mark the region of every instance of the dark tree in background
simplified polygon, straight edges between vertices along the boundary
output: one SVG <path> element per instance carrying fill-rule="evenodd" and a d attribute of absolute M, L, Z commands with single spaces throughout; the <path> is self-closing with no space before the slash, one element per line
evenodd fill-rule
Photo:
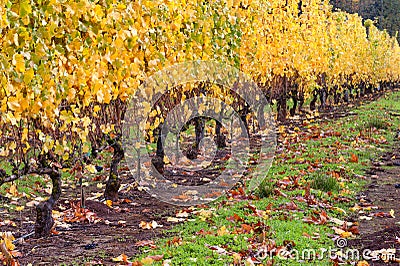
<path fill-rule="evenodd" d="M 365 19 L 370 19 L 377 22 L 376 26 L 380 29 L 386 29 L 391 36 L 395 36 L 396 32 L 400 30 L 400 0 L 330 0 L 330 2 L 334 8 L 339 9 L 352 13 L 357 13 Z M 400 41 L 400 36 L 397 36 L 397 40 Z"/>

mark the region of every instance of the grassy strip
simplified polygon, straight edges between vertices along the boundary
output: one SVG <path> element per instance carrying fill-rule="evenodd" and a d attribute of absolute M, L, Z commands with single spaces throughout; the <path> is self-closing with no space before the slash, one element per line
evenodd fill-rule
<path fill-rule="evenodd" d="M 392 146 L 396 130 L 400 128 L 399 118 L 389 115 L 390 112 L 400 113 L 400 92 L 393 92 L 377 101 L 360 107 L 354 111 L 355 115 L 328 122 L 312 122 L 304 124 L 302 128 L 280 127 L 280 142 L 276 158 L 264 182 L 257 192 L 259 198 L 245 197 L 225 197 L 210 205 L 193 211 L 187 210 L 191 215 L 189 221 L 178 225 L 166 233 L 169 237 L 157 240 L 156 248 L 143 247 L 140 257 L 134 258 L 144 263 L 179 265 L 224 265 L 245 263 L 252 265 L 259 249 L 275 242 L 277 247 L 293 246 L 300 254 L 306 250 L 314 250 L 320 255 L 321 249 L 334 248 L 332 223 L 328 221 L 322 225 L 304 222 L 302 218 L 319 215 L 324 209 L 329 217 L 334 217 L 345 220 L 351 213 L 351 207 L 355 205 L 354 197 L 368 181 L 361 178 L 370 165 L 370 161 Z M 295 265 L 306 264 L 331 265 L 332 261 L 326 256 L 321 259 L 294 258 L 290 259 L 274 256 L 274 263 L 281 265 Z M 306 197 L 313 197 L 317 203 L 316 206 L 301 201 Z M 259 259 L 263 257 L 259 253 L 257 258 L 267 265 L 273 261 L 269 258 Z M 157 263 L 151 255 L 162 255 L 164 257 Z"/>

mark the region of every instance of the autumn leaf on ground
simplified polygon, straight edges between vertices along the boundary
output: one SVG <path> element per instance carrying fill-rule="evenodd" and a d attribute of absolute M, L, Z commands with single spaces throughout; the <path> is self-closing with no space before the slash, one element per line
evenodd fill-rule
<path fill-rule="evenodd" d="M 164 256 L 165 255 L 150 255 L 152 256 L 148 256 L 142 259 L 141 258 L 141 263 L 143 263 L 145 265 L 151 265 L 156 261 L 161 261 Z"/>
<path fill-rule="evenodd" d="M 0 219 L 0 226 L 11 226 L 15 227 L 17 226 L 16 223 L 10 220 L 4 220 Z"/>
<path fill-rule="evenodd" d="M 335 231 L 335 233 L 338 235 L 343 238 L 347 238 L 352 236 L 353 235 L 352 232 L 349 232 L 344 230 L 340 228 L 334 227 L 331 228 Z"/>
<path fill-rule="evenodd" d="M 119 226 L 124 227 L 125 227 L 127 222 L 123 220 L 119 220 L 117 223 Z"/>
<path fill-rule="evenodd" d="M 110 200 L 106 200 L 105 203 L 108 207 L 112 208 L 113 204 L 114 203 Z"/>
<path fill-rule="evenodd" d="M 173 222 L 175 223 L 187 221 L 190 214 L 186 211 L 178 211 L 180 212 L 176 213 L 175 217 L 169 217 L 167 218 L 167 222 Z"/>
<path fill-rule="evenodd" d="M 71 208 L 63 212 L 64 216 L 64 222 L 68 222 L 72 223 L 77 222 L 82 222 L 97 223 L 101 221 L 102 221 L 102 219 L 98 217 L 96 213 L 90 211 L 90 210 L 83 208 L 80 206 L 80 202 L 77 203 L 71 202 Z"/>
<path fill-rule="evenodd" d="M 230 233 L 226 228 L 226 226 L 223 226 L 217 230 L 217 234 L 218 236 L 222 236 L 230 234 Z"/>
<path fill-rule="evenodd" d="M 358 163 L 358 159 L 359 160 L 357 155 L 353 153 L 351 153 L 351 155 L 350 162 L 354 163 Z"/>
<path fill-rule="evenodd" d="M 0 235 L 0 262 L 3 262 L 3 264 L 8 265 L 18 266 L 20 265 L 16 258 L 22 256 L 22 254 L 17 250 L 15 250 L 15 246 L 14 246 L 13 242 L 15 239 L 11 232 L 1 232 Z"/>
<path fill-rule="evenodd" d="M 351 222 L 344 221 L 334 217 L 330 217 L 329 220 L 331 222 L 336 224 L 340 226 L 343 226 L 345 223 L 347 226 L 351 226 L 354 224 Z"/>
<path fill-rule="evenodd" d="M 315 213 L 319 215 L 319 217 L 314 216 L 303 218 L 303 222 L 304 220 L 306 223 L 322 225 L 326 223 L 328 219 L 327 213 L 323 210 L 320 212 L 314 211 Z"/>
<path fill-rule="evenodd" d="M 20 195 L 17 189 L 17 186 L 14 184 L 10 184 L 12 185 L 8 188 L 10 189 L 7 189 L 8 193 L 9 193 L 14 197 L 16 197 Z"/>
<path fill-rule="evenodd" d="M 157 246 L 153 243 L 155 242 L 151 240 L 142 240 L 137 242 L 133 245 L 137 247 L 142 247 L 149 246 L 150 248 L 154 248 Z"/>
<path fill-rule="evenodd" d="M 112 258 L 112 261 L 115 262 L 119 262 L 130 263 L 128 260 L 128 259 L 127 255 L 123 254 L 119 255 L 118 257 Z"/>
<path fill-rule="evenodd" d="M 361 216 L 360 215 L 359 220 L 368 220 L 366 221 L 372 220 L 372 217 L 368 216 Z"/>
<path fill-rule="evenodd" d="M 154 229 L 159 227 L 163 227 L 164 226 L 159 224 L 155 221 L 149 222 L 141 221 L 139 225 L 140 228 L 145 229 Z"/>
<path fill-rule="evenodd" d="M 197 214 L 200 218 L 200 220 L 204 221 L 212 217 L 212 210 L 206 210 L 202 209 L 200 210 L 195 212 L 195 214 Z"/>
<path fill-rule="evenodd" d="M 182 218 L 172 217 L 168 217 L 167 220 L 167 222 L 171 222 L 175 223 L 182 222 L 186 221 L 188 219 Z"/>
<path fill-rule="evenodd" d="M 280 206 L 280 209 L 285 210 L 291 210 L 293 211 L 298 210 L 298 206 L 292 201 L 290 202 L 288 202 Z"/>
<path fill-rule="evenodd" d="M 182 244 L 183 242 L 182 238 L 178 237 L 175 236 L 173 239 L 167 241 L 167 245 L 170 246 L 178 246 Z"/>
<path fill-rule="evenodd" d="M 190 214 L 186 211 L 179 211 L 176 215 L 176 217 L 181 218 L 185 218 L 189 217 Z"/>
<path fill-rule="evenodd" d="M 214 251 L 219 254 L 224 255 L 229 255 L 230 253 L 225 249 L 221 247 L 214 245 L 205 244 L 206 247 Z"/>
<path fill-rule="evenodd" d="M 382 218 L 395 218 L 394 215 L 394 210 L 391 210 L 389 213 L 385 212 L 381 212 L 373 213 L 372 216 Z"/>
<path fill-rule="evenodd" d="M 228 221 L 235 222 L 244 222 L 244 219 L 239 216 L 240 215 L 235 214 L 234 215 L 226 218 Z"/>

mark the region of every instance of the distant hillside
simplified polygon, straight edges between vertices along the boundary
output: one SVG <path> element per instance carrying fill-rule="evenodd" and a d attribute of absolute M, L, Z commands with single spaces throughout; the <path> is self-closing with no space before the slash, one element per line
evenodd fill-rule
<path fill-rule="evenodd" d="M 360 14 L 363 18 L 367 19 L 376 20 L 378 28 L 385 29 L 393 36 L 395 35 L 397 31 L 400 31 L 400 0 L 330 0 L 330 3 L 336 8 L 352 13 L 356 13 Z M 400 41 L 399 35 L 398 40 Z"/>

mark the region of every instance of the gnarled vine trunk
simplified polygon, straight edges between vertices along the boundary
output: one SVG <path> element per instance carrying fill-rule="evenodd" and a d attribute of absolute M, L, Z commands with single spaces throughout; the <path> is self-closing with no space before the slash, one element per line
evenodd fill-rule
<path fill-rule="evenodd" d="M 187 152 L 186 157 L 192 160 L 197 158 L 199 152 L 200 144 L 201 141 L 204 137 L 205 119 L 202 117 L 196 117 L 195 119 L 194 117 L 195 129 L 195 141 L 194 145 L 192 145 Z"/>
<path fill-rule="evenodd" d="M 151 159 L 152 164 L 157 171 L 162 174 L 164 171 L 164 155 L 165 155 L 163 146 L 162 142 L 161 129 L 158 129 L 158 135 L 156 151 L 156 155 Z"/>
<path fill-rule="evenodd" d="M 113 140 L 109 140 L 111 146 L 114 150 L 113 155 L 112 162 L 111 162 L 109 178 L 107 182 L 106 187 L 104 194 L 104 196 L 106 200 L 117 201 L 118 199 L 118 193 L 120 186 L 120 181 L 118 173 L 118 168 L 119 164 L 123 158 L 124 156 L 124 152 L 122 146 L 122 144 L 119 138 Z"/>
<path fill-rule="evenodd" d="M 52 211 L 54 206 L 56 202 L 59 198 L 61 194 L 61 172 L 54 168 L 46 169 L 38 173 L 45 174 L 49 175 L 52 181 L 52 192 L 50 198 L 46 201 L 42 202 L 36 206 L 36 212 L 37 214 L 35 226 L 35 237 L 41 237 L 48 236 L 51 232 L 51 230 L 54 224 L 54 220 L 52 216 Z"/>
<path fill-rule="evenodd" d="M 286 95 L 284 94 L 278 99 L 277 103 L 277 107 L 278 113 L 277 120 L 281 122 L 282 122 L 286 121 L 287 113 L 287 102 Z"/>
<path fill-rule="evenodd" d="M 216 132 L 215 140 L 217 147 L 217 148 L 221 149 L 226 147 L 226 139 L 225 135 L 221 132 L 222 126 L 222 124 L 218 121 L 216 121 L 215 134 Z"/>

